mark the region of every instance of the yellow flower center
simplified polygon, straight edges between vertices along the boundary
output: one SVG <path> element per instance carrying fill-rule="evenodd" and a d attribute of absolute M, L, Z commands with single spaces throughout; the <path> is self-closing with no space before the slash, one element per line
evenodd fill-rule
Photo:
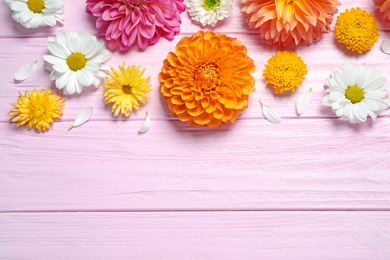
<path fill-rule="evenodd" d="M 213 62 L 209 62 L 196 66 L 194 70 L 195 74 L 194 78 L 197 86 L 199 86 L 202 90 L 206 92 L 213 91 L 215 90 L 216 86 L 218 86 L 218 82 L 220 71 L 220 70 L 217 65 Z"/>
<path fill-rule="evenodd" d="M 218 5 L 219 7 L 220 1 L 221 0 L 204 0 L 204 5 L 206 10 L 212 10 L 216 8 Z"/>
<path fill-rule="evenodd" d="M 27 3 L 28 8 L 33 12 L 36 13 L 40 13 L 44 8 L 44 1 L 42 0 L 28 0 Z"/>
<path fill-rule="evenodd" d="M 369 49 L 373 46 L 375 41 L 379 38 L 379 28 L 377 25 L 377 21 L 373 15 L 359 8 L 347 10 L 338 16 L 334 33 L 337 40 L 347 46 L 347 48 L 360 53 Z"/>
<path fill-rule="evenodd" d="M 345 93 L 345 97 L 353 103 L 357 103 L 364 99 L 364 93 L 362 89 L 356 86 L 349 86 Z"/>
<path fill-rule="evenodd" d="M 123 85 L 122 88 L 123 93 L 128 94 L 132 94 L 132 90 L 131 92 L 132 86 L 127 85 Z"/>
<path fill-rule="evenodd" d="M 77 71 L 85 67 L 87 60 L 84 54 L 77 52 L 76 53 L 72 53 L 67 59 L 66 61 L 70 69 L 74 71 Z"/>
<path fill-rule="evenodd" d="M 36 104 L 34 105 L 33 106 L 32 112 L 33 116 L 31 117 L 35 118 L 38 118 L 45 114 L 45 106 L 44 108 L 43 104 Z"/>

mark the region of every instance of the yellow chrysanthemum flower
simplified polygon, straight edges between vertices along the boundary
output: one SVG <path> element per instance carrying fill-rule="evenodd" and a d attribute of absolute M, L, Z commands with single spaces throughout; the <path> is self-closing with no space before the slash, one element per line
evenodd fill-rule
<path fill-rule="evenodd" d="M 266 83 L 273 84 L 276 93 L 281 93 L 288 90 L 295 91 L 295 87 L 300 87 L 300 82 L 306 78 L 304 76 L 308 73 L 306 65 L 298 55 L 294 52 L 282 51 L 283 52 L 278 52 L 269 59 L 267 64 L 265 65 L 265 69 L 262 75 L 267 78 Z"/>
<path fill-rule="evenodd" d="M 131 65 L 133 66 L 126 66 L 124 61 L 123 66 L 119 65 L 119 71 L 112 67 L 103 85 L 103 94 L 105 98 L 105 103 L 114 103 L 112 107 L 112 111 L 116 117 L 121 113 L 128 117 L 129 117 L 132 110 L 138 110 L 139 106 L 139 102 L 145 104 L 145 99 L 150 98 L 145 94 L 151 90 L 151 86 L 148 82 L 150 76 L 142 78 L 143 73 L 145 72 L 145 68 L 141 71 L 139 66 Z"/>
<path fill-rule="evenodd" d="M 377 25 L 377 21 L 373 15 L 363 10 L 359 8 L 348 10 L 348 8 L 345 12 L 341 13 L 337 19 L 336 25 L 334 33 L 337 40 L 341 43 L 345 44 L 347 48 L 353 51 L 357 51 L 361 53 L 370 49 L 378 38 L 380 29 Z"/>
<path fill-rule="evenodd" d="M 49 126 L 53 123 L 53 119 L 60 119 L 63 114 L 60 110 L 65 104 L 59 95 L 53 94 L 50 90 L 46 91 L 42 90 L 38 92 L 35 87 L 35 90 L 30 93 L 26 91 L 24 96 L 20 92 L 19 94 L 18 103 L 11 103 L 11 105 L 15 107 L 11 109 L 8 115 L 15 116 L 9 121 L 13 122 L 17 122 L 16 127 L 24 124 L 27 129 L 35 128 L 38 132 L 42 131 L 46 131 L 51 127 Z"/>

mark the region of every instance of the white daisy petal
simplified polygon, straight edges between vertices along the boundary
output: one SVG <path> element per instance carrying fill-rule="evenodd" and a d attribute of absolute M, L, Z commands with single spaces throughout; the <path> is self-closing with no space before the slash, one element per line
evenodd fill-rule
<path fill-rule="evenodd" d="M 64 73 L 60 73 L 59 75 L 61 75 L 55 82 L 57 88 L 59 89 L 63 89 L 68 83 L 72 74 L 70 70 L 69 70 Z"/>
<path fill-rule="evenodd" d="M 151 123 L 150 120 L 149 114 L 147 110 L 146 112 L 146 116 L 143 124 L 139 131 L 139 133 L 143 133 L 147 132 L 150 128 Z"/>
<path fill-rule="evenodd" d="M 356 71 L 356 69 L 354 65 L 351 62 L 347 61 L 344 67 L 342 75 L 345 80 L 345 81 L 348 86 L 352 86 L 356 85 L 355 75 Z"/>
<path fill-rule="evenodd" d="M 78 34 L 74 32 L 70 32 L 67 36 L 67 45 L 72 53 L 80 52 L 82 47 L 82 43 Z"/>
<path fill-rule="evenodd" d="M 57 63 L 53 65 L 53 69 L 58 72 L 60 73 L 64 73 L 68 71 L 69 70 L 69 66 L 67 64 L 63 59 L 62 61 Z"/>
<path fill-rule="evenodd" d="M 33 28 L 44 26 L 54 26 L 58 22 L 63 24 L 63 0 L 43 0 L 43 9 L 39 10 L 30 9 L 29 5 L 27 0 L 4 0 L 4 3 L 13 11 L 12 18 L 23 26 L 28 29 Z"/>
<path fill-rule="evenodd" d="M 86 107 L 79 112 L 76 117 L 73 124 L 70 126 L 69 130 L 73 128 L 81 125 L 88 121 L 92 116 L 93 112 L 93 108 L 91 106 L 87 106 L 89 107 Z"/>
<path fill-rule="evenodd" d="M 44 55 L 45 64 L 45 68 L 52 72 L 50 75 L 51 80 L 55 80 L 56 87 L 63 90 L 64 95 L 77 93 L 81 93 L 84 86 L 94 85 L 95 87 L 99 87 L 106 75 L 103 71 L 101 64 L 111 58 L 112 54 L 110 51 L 105 48 L 104 41 L 99 40 L 94 36 L 85 31 L 85 30 L 78 33 L 73 32 L 66 34 L 64 30 L 57 31 L 56 38 L 50 38 L 47 43 L 50 55 Z M 53 1 L 57 0 L 49 0 Z"/>
<path fill-rule="evenodd" d="M 340 70 L 335 70 L 331 73 L 332 78 L 325 80 L 328 87 L 322 100 L 322 104 L 326 106 L 331 106 L 333 111 L 340 120 L 347 121 L 351 123 L 362 123 L 366 121 L 368 116 L 370 116 L 374 122 L 380 111 L 388 108 L 390 104 L 390 99 L 387 97 L 388 93 L 386 89 L 386 81 L 380 70 L 373 69 L 369 70 L 363 65 L 358 66 L 357 68 L 348 62 L 347 62 L 341 74 Z M 355 74 L 355 82 L 351 75 L 351 74 Z M 339 90 L 343 88 L 343 92 Z"/>
<path fill-rule="evenodd" d="M 264 104 L 259 100 L 259 102 L 261 105 L 263 110 L 263 114 L 266 119 L 270 122 L 276 124 L 282 123 L 281 122 L 281 118 L 277 112 L 269 106 Z"/>
<path fill-rule="evenodd" d="M 68 57 L 71 53 L 70 51 L 66 49 L 61 45 L 55 42 L 48 42 L 47 45 L 49 52 L 53 55 L 60 58 L 64 59 L 68 58 Z"/>
<path fill-rule="evenodd" d="M 390 54 L 390 42 L 386 40 L 383 40 L 381 44 L 381 49 L 384 53 L 389 54 Z"/>
<path fill-rule="evenodd" d="M 310 89 L 298 98 L 296 102 L 296 108 L 297 112 L 299 115 L 303 114 L 303 113 L 308 105 L 311 96 L 312 88 L 310 88 Z"/>
<path fill-rule="evenodd" d="M 360 87 L 361 88 L 363 88 L 366 80 L 367 78 L 367 70 L 365 66 L 363 65 L 359 65 L 356 71 L 356 85 Z"/>
<path fill-rule="evenodd" d="M 35 62 L 27 64 L 21 67 L 16 73 L 14 77 L 15 80 L 18 81 L 22 81 L 27 79 L 31 76 L 34 71 L 36 67 L 36 65 L 38 61 L 36 60 Z"/>
<path fill-rule="evenodd" d="M 200 24 L 203 26 L 210 25 L 214 27 L 216 26 L 217 22 L 226 18 L 231 14 L 233 0 L 228 0 L 214 1 L 215 5 L 207 8 L 204 1 L 196 0 L 187 0 L 187 6 L 188 12 L 191 18 L 196 24 Z M 213 1 L 208 1 L 211 3 Z"/>
<path fill-rule="evenodd" d="M 335 71 L 334 76 L 336 83 L 337 81 L 338 86 L 344 89 L 344 90 L 347 89 L 348 86 L 345 80 L 342 75 L 342 72 L 340 71 Z"/>
<path fill-rule="evenodd" d="M 81 70 L 77 71 L 77 76 L 78 80 L 82 85 L 87 86 L 93 85 L 92 84 L 93 80 L 94 77 L 92 73 L 87 70 Z"/>

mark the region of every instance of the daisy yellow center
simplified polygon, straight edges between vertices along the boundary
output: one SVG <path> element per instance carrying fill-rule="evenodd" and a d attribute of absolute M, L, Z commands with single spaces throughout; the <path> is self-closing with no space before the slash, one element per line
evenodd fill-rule
<path fill-rule="evenodd" d="M 28 8 L 33 12 L 36 13 L 40 13 L 44 8 L 44 1 L 42 0 L 28 0 L 27 3 Z"/>
<path fill-rule="evenodd" d="M 67 64 L 71 70 L 76 71 L 80 70 L 86 66 L 87 60 L 84 54 L 77 52 L 76 53 L 72 53 L 66 60 Z"/>
<path fill-rule="evenodd" d="M 123 85 L 122 88 L 123 93 L 128 94 L 132 94 L 132 90 L 131 92 L 132 87 L 128 85 Z"/>
<path fill-rule="evenodd" d="M 216 8 L 218 5 L 219 7 L 220 1 L 221 0 L 204 0 L 204 5 L 206 10 L 212 10 Z"/>
<path fill-rule="evenodd" d="M 350 100 L 353 104 L 360 102 L 364 97 L 364 93 L 362 89 L 356 86 L 349 86 L 345 93 L 345 97 Z"/>
<path fill-rule="evenodd" d="M 335 31 L 335 36 L 338 41 L 346 45 L 348 49 L 361 53 L 371 48 L 379 36 L 379 28 L 377 25 L 377 21 L 373 15 L 359 8 L 348 10 L 340 14 L 337 20 Z"/>

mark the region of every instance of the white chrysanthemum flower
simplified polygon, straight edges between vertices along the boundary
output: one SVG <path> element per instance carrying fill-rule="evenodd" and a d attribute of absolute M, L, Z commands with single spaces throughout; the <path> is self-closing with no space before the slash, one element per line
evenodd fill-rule
<path fill-rule="evenodd" d="M 387 109 L 390 104 L 390 99 L 387 97 L 388 93 L 386 89 L 386 80 L 382 75 L 382 71 L 375 69 L 368 69 L 363 65 L 359 65 L 357 68 L 349 62 L 347 61 L 343 70 L 337 69 L 333 71 L 331 77 L 326 80 L 326 96 L 322 98 L 322 104 L 326 106 L 330 106 L 339 118 L 341 120 L 353 123 L 364 123 L 369 115 L 374 122 L 381 110 Z"/>
<path fill-rule="evenodd" d="M 52 26 L 56 25 L 57 21 L 62 24 L 64 20 L 63 9 L 63 0 L 4 0 L 4 3 L 13 11 L 12 18 L 26 28 L 37 28 L 41 26 Z"/>
<path fill-rule="evenodd" d="M 196 24 L 202 24 L 202 26 L 210 25 L 214 27 L 219 20 L 222 20 L 230 16 L 232 8 L 232 4 L 233 0 L 188 0 L 187 3 L 188 12 L 192 19 Z"/>
<path fill-rule="evenodd" d="M 102 70 L 102 64 L 110 59 L 113 54 L 105 48 L 105 44 L 103 40 L 99 40 L 94 36 L 84 30 L 77 33 L 72 31 L 67 35 L 63 29 L 57 32 L 56 37 L 49 37 L 47 45 L 50 55 L 46 55 L 43 57 L 45 61 L 45 68 L 50 71 L 52 71 L 50 75 L 51 80 L 55 80 L 55 84 L 58 89 L 63 89 L 64 96 L 65 94 L 81 93 L 83 86 L 87 86 L 94 85 L 96 88 L 100 86 L 106 74 Z"/>

